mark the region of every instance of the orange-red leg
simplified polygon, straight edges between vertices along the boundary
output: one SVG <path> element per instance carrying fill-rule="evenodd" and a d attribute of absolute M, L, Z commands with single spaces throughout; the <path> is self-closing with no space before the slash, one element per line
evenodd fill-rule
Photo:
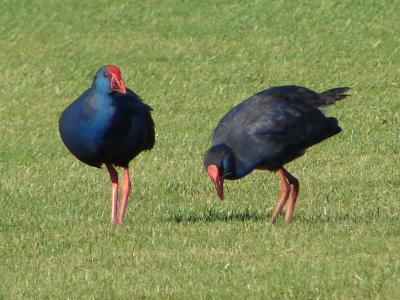
<path fill-rule="evenodd" d="M 122 189 L 122 200 L 120 208 L 119 217 L 119 223 L 122 224 L 124 220 L 125 211 L 127 202 L 129 195 L 131 187 L 131 183 L 129 175 L 129 171 L 128 167 L 124 167 L 124 171 Z"/>
<path fill-rule="evenodd" d="M 118 222 L 117 216 L 118 196 L 118 174 L 112 164 L 106 164 L 106 166 L 108 170 L 110 176 L 112 188 L 112 195 L 111 214 L 111 220 L 112 224 L 117 224 Z"/>
<path fill-rule="evenodd" d="M 285 215 L 285 219 L 286 221 L 290 220 L 291 217 L 293 213 L 297 198 L 297 197 L 299 190 L 299 181 L 292 175 L 286 170 L 284 168 L 285 175 L 289 183 L 289 193 Z"/>
<path fill-rule="evenodd" d="M 272 215 L 270 221 L 271 224 L 275 223 L 277 217 L 283 208 L 285 204 L 288 199 L 290 189 L 289 188 L 289 184 L 287 179 L 285 175 L 286 170 L 282 167 L 277 170 L 276 173 L 279 178 L 280 182 L 280 190 L 278 200 Z"/>

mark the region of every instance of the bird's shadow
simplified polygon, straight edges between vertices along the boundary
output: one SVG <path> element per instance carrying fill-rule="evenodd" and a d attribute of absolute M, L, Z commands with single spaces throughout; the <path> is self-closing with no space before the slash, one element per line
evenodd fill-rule
<path fill-rule="evenodd" d="M 266 212 L 264 213 L 248 209 L 248 208 L 236 211 L 234 210 L 226 210 L 222 209 L 208 208 L 207 210 L 201 211 L 191 209 L 187 210 L 175 211 L 167 216 L 169 221 L 177 223 L 226 222 L 243 222 L 247 221 L 260 222 L 268 222 L 271 215 Z M 323 213 L 303 214 L 299 214 L 291 219 L 292 222 L 307 224 L 327 224 L 331 223 L 338 224 L 342 223 L 351 224 L 372 224 L 378 220 L 383 219 L 388 222 L 398 223 L 400 219 L 400 214 L 386 211 L 378 207 L 370 211 L 361 213 L 363 214 L 344 212 L 339 212 L 328 214 Z M 278 218 L 277 223 L 282 221 L 285 214 L 281 213 Z"/>
<path fill-rule="evenodd" d="M 264 221 L 267 219 L 267 215 L 246 209 L 242 211 L 222 210 L 211 209 L 207 209 L 201 212 L 192 210 L 188 211 L 175 212 L 170 216 L 170 220 L 177 223 L 182 223 L 211 222 L 216 222 L 220 221 L 224 222 L 239 221 L 243 222 L 246 221 Z"/>

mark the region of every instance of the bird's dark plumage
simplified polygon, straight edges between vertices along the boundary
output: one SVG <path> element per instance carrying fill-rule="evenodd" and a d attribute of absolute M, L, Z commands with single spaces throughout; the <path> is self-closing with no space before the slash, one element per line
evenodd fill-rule
<path fill-rule="evenodd" d="M 141 152 L 152 148 L 155 141 L 154 124 L 151 115 L 151 108 L 147 105 L 131 90 L 126 88 L 121 78 L 118 67 L 110 65 L 99 69 L 95 76 L 92 86 L 67 107 L 62 113 L 59 122 L 59 129 L 62 140 L 70 152 L 81 161 L 91 166 L 99 167 L 103 164 L 119 166 L 127 168 L 130 161 Z"/>
<path fill-rule="evenodd" d="M 332 89 L 321 93 L 317 93 L 304 87 L 296 86 L 279 86 L 264 90 L 254 95 L 232 108 L 220 121 L 214 130 L 212 137 L 212 146 L 206 153 L 204 159 L 205 168 L 214 164 L 218 169 L 219 175 L 224 179 L 238 179 L 246 175 L 255 169 L 265 169 L 276 171 L 281 168 L 287 163 L 304 154 L 306 149 L 342 131 L 334 117 L 326 117 L 319 108 L 332 104 L 336 101 L 347 97 L 345 93 L 349 88 L 345 87 Z"/>
<path fill-rule="evenodd" d="M 59 128 L 61 137 L 64 143 L 73 155 L 83 162 L 91 166 L 100 167 L 103 163 L 107 163 L 124 167 L 138 154 L 142 151 L 151 149 L 154 144 L 154 124 L 151 115 L 151 108 L 142 102 L 138 95 L 129 89 L 125 94 L 117 92 L 108 94 L 96 90 L 96 86 L 94 85 L 86 91 L 66 108 L 61 115 L 59 123 Z M 96 75 L 94 82 L 103 80 L 101 70 Z"/>

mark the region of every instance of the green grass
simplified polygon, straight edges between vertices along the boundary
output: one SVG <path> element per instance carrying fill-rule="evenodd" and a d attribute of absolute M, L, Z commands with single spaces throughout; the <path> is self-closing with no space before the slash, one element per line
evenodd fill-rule
<path fill-rule="evenodd" d="M 128 299 L 151 298 L 196 299 L 396 299 L 400 283 L 400 95 L 399 88 L 400 68 L 399 1 L 257 1 L 136 1 L 129 4 L 119 1 L 21 1 L 0 2 L 0 299 L 95 299 Z M 332 107 L 327 113 L 339 119 L 343 132 L 310 150 L 304 157 L 287 166 L 300 181 L 301 189 L 292 223 L 284 223 L 280 217 L 275 227 L 267 224 L 278 192 L 278 179 L 271 173 L 258 171 L 239 181 L 226 183 L 225 202 L 219 202 L 202 166 L 202 155 L 209 146 L 211 129 L 226 111 L 241 100 L 266 87 L 285 84 L 300 84 L 318 91 L 344 85 L 353 86 L 352 97 Z M 110 189 L 107 171 L 88 167 L 78 162 L 67 152 L 58 135 L 58 117 L 63 108 L 89 86 L 96 70 L 108 62 L 120 65 L 125 82 L 153 107 L 157 133 L 156 146 L 151 152 L 143 153 L 130 164 L 133 186 L 125 226 L 109 225 Z"/>

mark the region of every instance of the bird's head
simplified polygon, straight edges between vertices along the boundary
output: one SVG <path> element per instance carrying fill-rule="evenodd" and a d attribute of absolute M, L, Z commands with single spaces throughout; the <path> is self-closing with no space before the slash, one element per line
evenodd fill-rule
<path fill-rule="evenodd" d="M 119 68 L 115 65 L 107 65 L 102 67 L 97 71 L 93 84 L 94 88 L 99 91 L 107 93 L 111 93 L 115 92 L 126 93 L 126 88 L 124 82 L 121 77 L 121 72 Z"/>
<path fill-rule="evenodd" d="M 204 165 L 207 173 L 211 180 L 213 181 L 217 194 L 222 201 L 223 199 L 223 185 L 224 179 L 234 172 L 234 168 L 235 164 L 232 150 L 228 146 L 221 144 L 212 146 L 205 154 L 204 159 Z"/>

